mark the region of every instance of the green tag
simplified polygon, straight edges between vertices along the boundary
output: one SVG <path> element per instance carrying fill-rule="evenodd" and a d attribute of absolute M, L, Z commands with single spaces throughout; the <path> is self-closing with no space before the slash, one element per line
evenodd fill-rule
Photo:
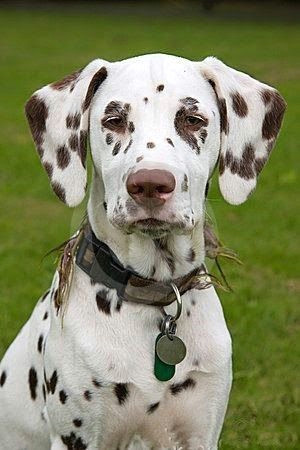
<path fill-rule="evenodd" d="M 174 376 L 175 372 L 175 365 L 170 365 L 163 362 L 158 356 L 156 350 L 156 345 L 158 341 L 163 335 L 163 333 L 161 333 L 157 336 L 155 344 L 155 356 L 154 369 L 154 373 L 157 379 L 161 381 L 167 381 L 171 379 Z"/>

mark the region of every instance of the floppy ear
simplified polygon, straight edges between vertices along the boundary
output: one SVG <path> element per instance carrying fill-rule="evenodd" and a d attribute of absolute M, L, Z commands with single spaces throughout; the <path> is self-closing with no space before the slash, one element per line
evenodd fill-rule
<path fill-rule="evenodd" d="M 86 163 L 87 142 L 89 123 L 89 108 L 94 95 L 100 85 L 107 78 L 106 61 L 98 59 L 88 64 L 85 68 L 65 77 L 60 81 L 50 84 L 35 92 L 26 104 L 25 111 L 36 147 L 42 163 L 49 177 L 53 189 L 57 196 L 69 206 L 77 206 L 83 199 L 85 194 L 87 179 L 85 163 Z"/>
<path fill-rule="evenodd" d="M 266 162 L 273 147 L 280 128 L 286 105 L 285 101 L 275 89 L 254 79 L 248 75 L 230 68 L 214 57 L 208 57 L 200 63 L 201 72 L 210 84 L 216 96 L 220 113 L 221 145 L 219 160 L 219 184 L 221 192 L 226 201 L 232 204 L 240 204 L 244 202 L 255 188 L 258 175 Z"/>

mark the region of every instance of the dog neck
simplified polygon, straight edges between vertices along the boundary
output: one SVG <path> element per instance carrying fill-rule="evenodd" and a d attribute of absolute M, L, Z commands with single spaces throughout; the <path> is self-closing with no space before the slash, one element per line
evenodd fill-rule
<path fill-rule="evenodd" d="M 150 278 L 160 281 L 165 281 L 186 275 L 204 262 L 205 249 L 202 223 L 198 223 L 190 234 L 186 235 L 177 235 L 171 233 L 160 239 L 156 239 L 143 235 L 134 233 L 130 234 L 126 234 L 122 231 L 116 228 L 108 221 L 105 209 L 103 204 L 104 200 L 103 189 L 100 183 L 95 182 L 96 176 L 92 183 L 90 196 L 88 204 L 88 218 L 92 229 L 98 239 L 106 243 L 117 256 L 122 265 L 131 267 L 141 276 L 145 278 Z"/>

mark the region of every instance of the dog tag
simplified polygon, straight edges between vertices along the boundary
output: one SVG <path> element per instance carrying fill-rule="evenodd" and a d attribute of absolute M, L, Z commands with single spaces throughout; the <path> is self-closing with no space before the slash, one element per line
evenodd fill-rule
<path fill-rule="evenodd" d="M 162 361 L 166 364 L 173 365 L 179 364 L 186 356 L 186 347 L 183 341 L 177 336 L 173 335 L 171 340 L 167 335 L 161 335 L 158 339 L 156 345 L 156 352 L 161 361 Z"/>
<path fill-rule="evenodd" d="M 175 372 L 175 365 L 166 364 L 166 363 L 161 360 L 157 354 L 157 353 L 156 349 L 158 340 L 164 335 L 162 333 L 157 336 L 155 346 L 155 355 L 154 370 L 154 374 L 156 378 L 160 381 L 167 381 L 171 379 L 174 376 Z"/>

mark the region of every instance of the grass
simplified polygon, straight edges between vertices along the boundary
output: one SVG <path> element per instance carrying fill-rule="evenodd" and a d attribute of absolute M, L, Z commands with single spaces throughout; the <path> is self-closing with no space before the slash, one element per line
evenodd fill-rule
<path fill-rule="evenodd" d="M 227 266 L 227 274 L 235 290 L 233 294 L 220 293 L 234 344 L 234 384 L 220 445 L 221 449 L 295 449 L 300 447 L 297 434 L 299 427 L 299 392 L 296 381 L 299 376 L 299 312 L 298 301 L 300 288 L 298 255 L 299 213 L 295 208 L 299 201 L 299 143 L 297 110 L 300 98 L 299 73 L 299 28 L 297 23 L 238 21 L 204 17 L 186 18 L 148 17 L 107 15 L 82 13 L 19 11 L 1 11 L 0 21 L 1 35 L 1 86 L 0 159 L 1 241 L 0 354 L 1 356 L 28 316 L 38 297 L 49 285 L 54 268 L 51 257 L 41 264 L 41 257 L 51 248 L 66 238 L 79 220 L 80 213 L 66 209 L 52 194 L 33 147 L 23 112 L 23 105 L 31 93 L 40 86 L 60 78 L 99 56 L 112 60 L 149 52 L 169 52 L 198 60 L 211 53 L 228 63 L 276 86 L 287 100 L 288 108 L 282 132 L 271 160 L 262 174 L 257 191 L 247 203 L 239 207 L 228 206 L 221 198 L 215 182 L 210 194 L 210 200 L 222 239 L 230 247 L 237 250 L 245 264 L 241 267 Z"/>

